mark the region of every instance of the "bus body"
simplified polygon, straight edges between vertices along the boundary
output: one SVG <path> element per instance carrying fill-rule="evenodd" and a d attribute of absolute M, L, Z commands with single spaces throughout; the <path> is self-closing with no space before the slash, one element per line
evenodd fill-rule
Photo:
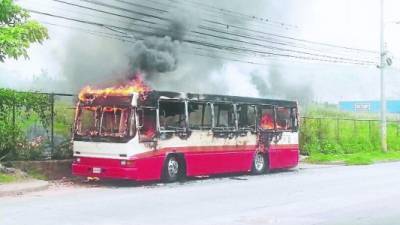
<path fill-rule="evenodd" d="M 297 166 L 299 158 L 298 137 L 298 117 L 297 102 L 289 101 L 215 95 L 188 94 L 182 93 L 152 91 L 144 94 L 134 93 L 122 96 L 99 96 L 93 95 L 87 96 L 78 102 L 76 111 L 73 142 L 74 160 L 72 167 L 73 174 L 77 176 L 116 179 L 127 179 L 140 181 L 159 180 L 168 177 L 170 181 L 174 181 L 174 171 L 176 176 L 203 176 L 215 174 L 249 172 L 255 168 L 259 172 L 276 169 L 291 168 Z"/>

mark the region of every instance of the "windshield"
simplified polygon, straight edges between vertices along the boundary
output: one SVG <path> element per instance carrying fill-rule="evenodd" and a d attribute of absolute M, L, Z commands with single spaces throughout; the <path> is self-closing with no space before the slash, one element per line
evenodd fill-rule
<path fill-rule="evenodd" d="M 83 136 L 114 137 L 123 137 L 134 136 L 136 132 L 134 115 L 131 116 L 131 108 L 124 108 L 108 106 L 81 106 L 78 110 L 75 129 L 75 134 L 79 136 Z"/>

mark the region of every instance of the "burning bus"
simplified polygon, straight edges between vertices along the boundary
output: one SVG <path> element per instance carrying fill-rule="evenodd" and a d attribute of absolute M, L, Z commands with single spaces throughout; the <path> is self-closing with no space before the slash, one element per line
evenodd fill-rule
<path fill-rule="evenodd" d="M 160 180 L 171 182 L 187 176 L 203 176 L 227 173 L 247 173 L 260 174 L 270 170 L 297 167 L 299 157 L 298 138 L 298 111 L 296 102 L 243 97 L 155 91 L 146 88 L 140 80 L 136 80 L 134 84 L 122 87 L 99 90 L 86 88 L 80 93 L 77 105 L 73 135 L 73 145 L 74 161 L 72 167 L 73 174 L 77 176 L 110 179 L 125 179 L 141 181 Z"/>

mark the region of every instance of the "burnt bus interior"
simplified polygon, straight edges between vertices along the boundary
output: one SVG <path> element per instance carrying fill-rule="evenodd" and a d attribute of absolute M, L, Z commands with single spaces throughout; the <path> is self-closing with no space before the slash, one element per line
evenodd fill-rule
<path fill-rule="evenodd" d="M 297 102 L 228 96 L 212 95 L 186 94 L 181 93 L 153 91 L 139 98 L 138 107 L 132 108 L 131 104 L 132 96 L 124 96 L 120 97 L 110 96 L 98 98 L 89 96 L 85 102 L 78 102 L 74 132 L 74 140 L 109 142 L 126 142 L 133 138 L 138 133 L 140 142 L 149 142 L 171 138 L 177 136 L 183 139 L 190 137 L 191 133 L 196 130 L 211 131 L 215 137 L 224 138 L 233 138 L 239 136 L 245 136 L 251 133 L 281 133 L 285 131 L 294 132 L 298 130 Z"/>
<path fill-rule="evenodd" d="M 154 91 L 141 101 L 138 107 L 140 120 L 139 133 L 140 141 L 144 142 L 159 139 L 167 139 L 174 136 L 178 136 L 183 139 L 188 138 L 192 132 L 197 130 L 212 131 L 215 137 L 226 138 L 233 138 L 237 136 L 245 136 L 251 133 L 263 132 L 266 133 L 281 133 L 284 131 L 293 132 L 297 131 L 298 126 L 297 111 L 297 103 L 293 101 L 286 101 L 239 97 L 230 96 L 187 94 L 171 92 L 156 92 Z"/>
<path fill-rule="evenodd" d="M 76 111 L 73 136 L 74 140 L 106 142 L 126 142 L 133 138 L 137 134 L 137 129 L 135 121 L 136 117 L 135 110 L 131 108 L 132 96 L 109 96 L 106 98 L 96 98 L 96 96 L 87 96 L 85 102 L 79 102 Z"/>

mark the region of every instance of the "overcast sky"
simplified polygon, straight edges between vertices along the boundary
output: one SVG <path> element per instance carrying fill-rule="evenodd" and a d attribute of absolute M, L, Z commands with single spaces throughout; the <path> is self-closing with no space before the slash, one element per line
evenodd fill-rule
<path fill-rule="evenodd" d="M 371 50 L 379 50 L 379 0 L 309 0 L 305 1 L 293 0 L 254 0 L 250 1 L 238 0 L 214 2 L 216 6 L 274 20 L 297 26 L 297 28 L 285 30 L 271 26 L 269 32 L 288 35 L 309 40 Z M 314 100 L 336 102 L 342 100 L 350 100 L 379 99 L 379 70 L 372 66 L 346 65 L 298 61 L 283 59 L 281 60 L 272 60 L 274 65 L 279 65 L 279 71 L 287 80 L 311 86 L 314 92 Z M 0 86 L 16 88 L 35 88 L 29 85 L 34 76 L 46 71 L 51 78 L 57 80 L 66 79 L 62 76 L 63 70 L 66 44 L 76 31 L 48 26 L 50 38 L 41 45 L 33 45 L 29 51 L 30 60 L 8 60 L 0 65 Z M 395 0 L 385 0 L 386 41 L 389 50 L 393 56 L 400 56 L 400 25 L 393 23 L 400 20 L 400 16 L 395 15 L 400 11 L 400 2 Z M 226 62 L 223 68 L 212 73 L 229 73 L 238 80 L 252 71 L 269 70 L 268 65 L 260 66 L 235 62 Z M 395 63 L 392 68 L 387 70 L 388 98 L 400 98 L 400 91 L 397 90 L 400 85 L 400 71 L 396 69 L 399 65 Z M 46 1 L 34 0 L 19 0 L 19 4 L 31 8 L 37 7 L 43 9 L 47 8 Z M 88 47 L 86 51 L 96 51 L 83 42 L 93 40 L 99 37 L 88 37 L 82 40 L 82 48 Z M 189 65 L 197 62 L 185 62 Z M 33 18 L 44 19 L 34 15 Z M 247 95 L 245 91 L 240 95 Z M 91 57 L 96 57 L 96 52 Z"/>

